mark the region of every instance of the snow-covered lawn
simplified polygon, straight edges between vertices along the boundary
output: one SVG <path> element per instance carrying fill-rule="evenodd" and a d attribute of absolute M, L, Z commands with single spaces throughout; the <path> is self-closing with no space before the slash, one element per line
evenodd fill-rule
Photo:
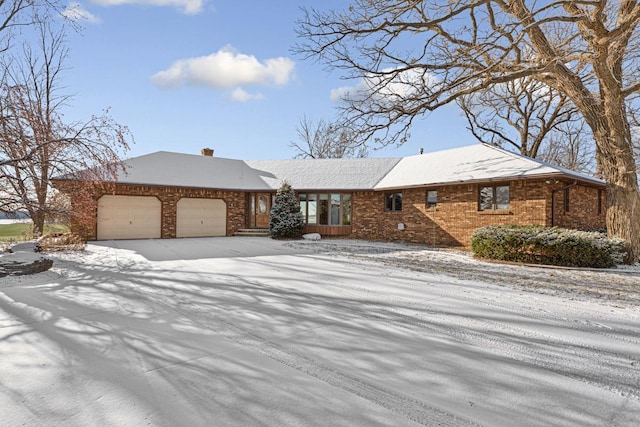
<path fill-rule="evenodd" d="M 284 242 L 261 238 L 213 238 L 114 242 L 89 245 L 85 253 L 58 253 L 52 271 L 28 277 L 0 277 L 0 424 L 11 426 L 34 425 L 94 426 L 341 425 L 345 426 L 464 425 L 511 426 L 515 425 L 638 426 L 640 410 L 640 269 L 634 268 L 601 272 L 508 266 L 474 260 L 467 253 L 356 241 Z"/>

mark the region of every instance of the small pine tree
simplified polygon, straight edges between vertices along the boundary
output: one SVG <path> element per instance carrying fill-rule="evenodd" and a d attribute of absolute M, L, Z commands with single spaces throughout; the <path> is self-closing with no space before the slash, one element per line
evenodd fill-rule
<path fill-rule="evenodd" d="M 304 225 L 304 220 L 301 213 L 299 204 L 296 198 L 294 191 L 289 183 L 283 182 L 276 195 L 275 200 L 270 213 L 270 233 L 273 238 L 300 238 Z"/>

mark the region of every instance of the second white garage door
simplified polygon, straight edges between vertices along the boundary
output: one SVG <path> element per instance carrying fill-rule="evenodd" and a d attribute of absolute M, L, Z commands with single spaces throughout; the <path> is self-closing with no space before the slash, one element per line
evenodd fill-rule
<path fill-rule="evenodd" d="M 183 198 L 178 201 L 177 206 L 177 216 L 176 233 L 177 237 L 199 237 L 226 236 L 226 203 L 221 199 Z"/>

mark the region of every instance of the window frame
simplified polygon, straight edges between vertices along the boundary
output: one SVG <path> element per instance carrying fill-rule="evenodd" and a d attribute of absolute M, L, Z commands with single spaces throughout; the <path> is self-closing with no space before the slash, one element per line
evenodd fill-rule
<path fill-rule="evenodd" d="M 425 205 L 426 209 L 435 210 L 437 209 L 438 205 L 438 199 L 437 195 L 438 193 L 437 189 L 427 189 L 426 192 L 426 196 Z M 430 201 L 430 194 L 431 192 L 435 196 L 433 201 Z"/>
<path fill-rule="evenodd" d="M 478 185 L 478 212 L 507 211 L 510 209 L 511 195 L 510 184 L 496 184 L 492 185 Z M 491 207 L 483 207 L 483 203 L 482 196 L 483 189 L 491 189 Z M 506 188 L 508 200 L 507 201 L 507 207 L 498 207 L 505 204 L 500 202 L 499 197 L 499 189 L 503 188 L 502 189 Z"/>
<path fill-rule="evenodd" d="M 597 209 L 598 216 L 599 214 L 600 216 L 603 212 L 603 199 L 602 194 L 603 196 L 603 191 L 602 189 L 598 189 Z"/>
<path fill-rule="evenodd" d="M 398 192 L 384 192 L 384 212 L 402 212 L 402 191 Z M 389 204 L 388 202 L 392 202 Z"/>
<path fill-rule="evenodd" d="M 352 202 L 353 198 L 352 193 L 313 192 L 312 192 L 300 192 L 298 195 L 298 201 L 303 218 L 305 226 L 350 226 L 352 221 Z M 311 205 L 314 215 L 315 222 L 309 223 L 309 208 Z M 323 211 L 323 202 L 326 202 L 326 212 Z M 339 224 L 333 223 L 336 218 L 339 220 Z M 326 218 L 326 223 L 320 222 Z"/>

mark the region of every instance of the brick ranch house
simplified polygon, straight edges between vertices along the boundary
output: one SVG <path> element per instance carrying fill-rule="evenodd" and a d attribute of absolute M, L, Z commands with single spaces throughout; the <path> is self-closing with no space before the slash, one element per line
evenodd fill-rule
<path fill-rule="evenodd" d="M 270 207 L 276 191 L 285 179 L 297 193 L 306 223 L 305 233 L 316 232 L 324 236 L 344 236 L 353 238 L 420 243 L 436 246 L 469 246 L 471 233 L 478 227 L 499 224 L 531 224 L 582 229 L 605 229 L 605 186 L 603 182 L 587 175 L 554 166 L 488 145 L 477 144 L 465 147 L 401 158 L 321 159 L 246 161 L 213 157 L 213 150 L 205 149 L 201 155 L 158 152 L 125 160 L 126 173 L 120 173 L 113 191 L 103 195 L 96 189 L 91 215 L 96 221 L 80 230 L 87 240 L 230 236 L 251 230 L 268 228 Z M 54 184 L 64 192 L 69 180 L 57 179 Z"/>

